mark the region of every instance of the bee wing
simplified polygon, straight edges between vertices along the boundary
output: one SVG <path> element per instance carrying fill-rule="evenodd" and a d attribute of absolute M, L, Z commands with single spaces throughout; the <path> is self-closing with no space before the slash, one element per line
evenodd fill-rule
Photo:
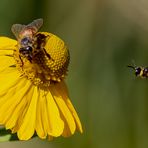
<path fill-rule="evenodd" d="M 25 25 L 17 24 L 13 24 L 15 25 L 12 25 L 11 30 L 18 40 L 20 32 L 27 26 Z"/>
<path fill-rule="evenodd" d="M 38 31 L 43 24 L 43 19 L 37 19 L 35 20 L 31 23 L 27 25 L 17 24 L 12 25 L 11 30 L 18 40 L 20 32 L 25 29 L 29 28 L 33 28 L 35 33 Z"/>
<path fill-rule="evenodd" d="M 43 19 L 39 18 L 41 19 L 37 19 L 35 20 L 31 23 L 26 26 L 29 27 L 30 27 L 35 29 L 35 33 L 36 32 L 40 29 L 43 24 Z"/>

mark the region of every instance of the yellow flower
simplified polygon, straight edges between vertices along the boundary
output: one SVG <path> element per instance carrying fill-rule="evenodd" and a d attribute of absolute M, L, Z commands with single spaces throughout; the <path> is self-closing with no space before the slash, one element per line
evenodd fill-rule
<path fill-rule="evenodd" d="M 67 88 L 64 79 L 66 74 L 69 61 L 69 53 L 67 48 L 65 44 L 61 39 L 54 35 L 50 33 L 44 32 L 37 32 L 41 25 L 43 20 L 39 19 L 28 25 L 22 25 L 18 24 L 13 26 L 12 29 L 13 32 L 17 38 L 17 41 L 6 37 L 0 37 L 0 124 L 5 126 L 6 129 L 11 129 L 12 133 L 17 133 L 19 140 L 28 140 L 36 133 L 39 137 L 43 139 L 47 138 L 50 140 L 54 137 L 62 136 L 67 137 L 73 134 L 77 130 L 82 133 L 82 128 L 81 123 L 77 114 L 69 98 Z"/>

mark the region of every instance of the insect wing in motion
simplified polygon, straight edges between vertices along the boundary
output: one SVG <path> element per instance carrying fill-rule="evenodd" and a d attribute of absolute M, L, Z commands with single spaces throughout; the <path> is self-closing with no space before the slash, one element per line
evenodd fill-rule
<path fill-rule="evenodd" d="M 22 31 L 25 30 L 29 29 L 33 29 L 34 33 L 35 33 L 40 29 L 43 24 L 43 19 L 37 19 L 35 20 L 31 23 L 27 25 L 17 24 L 12 25 L 11 29 L 16 38 L 19 39 L 19 37 Z"/>

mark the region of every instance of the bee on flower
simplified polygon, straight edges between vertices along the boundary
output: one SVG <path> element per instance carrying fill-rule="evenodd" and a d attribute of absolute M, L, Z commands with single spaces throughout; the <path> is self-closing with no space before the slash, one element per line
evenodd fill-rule
<path fill-rule="evenodd" d="M 17 133 L 18 138 L 21 140 L 27 140 L 31 138 L 35 133 L 42 139 L 48 138 L 50 140 L 55 137 L 62 136 L 67 137 L 74 134 L 76 130 L 83 132 L 80 120 L 70 100 L 68 95 L 68 91 L 64 80 L 67 73 L 68 66 L 70 58 L 68 49 L 65 43 L 57 36 L 47 32 L 38 32 L 43 23 L 43 19 L 38 19 L 27 25 L 14 24 L 11 29 L 17 40 L 14 40 L 7 37 L 0 37 L 0 105 L 0 125 L 2 125 L 7 129 L 11 129 L 12 133 Z"/>

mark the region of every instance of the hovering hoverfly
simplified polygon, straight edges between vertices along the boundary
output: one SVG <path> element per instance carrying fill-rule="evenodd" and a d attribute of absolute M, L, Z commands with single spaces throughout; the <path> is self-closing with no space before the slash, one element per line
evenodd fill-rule
<path fill-rule="evenodd" d="M 135 74 L 137 77 L 146 78 L 148 77 L 148 67 L 139 67 L 128 65 L 128 67 L 134 69 L 135 73 Z"/>
<path fill-rule="evenodd" d="M 34 46 L 35 40 L 35 38 L 34 37 L 43 24 L 43 19 L 37 19 L 35 20 L 31 23 L 27 25 L 18 24 L 14 24 L 11 29 L 13 33 L 17 39 L 18 40 L 18 44 L 19 52 L 21 56 L 26 57 L 31 63 L 33 55 L 32 54 Z"/>

